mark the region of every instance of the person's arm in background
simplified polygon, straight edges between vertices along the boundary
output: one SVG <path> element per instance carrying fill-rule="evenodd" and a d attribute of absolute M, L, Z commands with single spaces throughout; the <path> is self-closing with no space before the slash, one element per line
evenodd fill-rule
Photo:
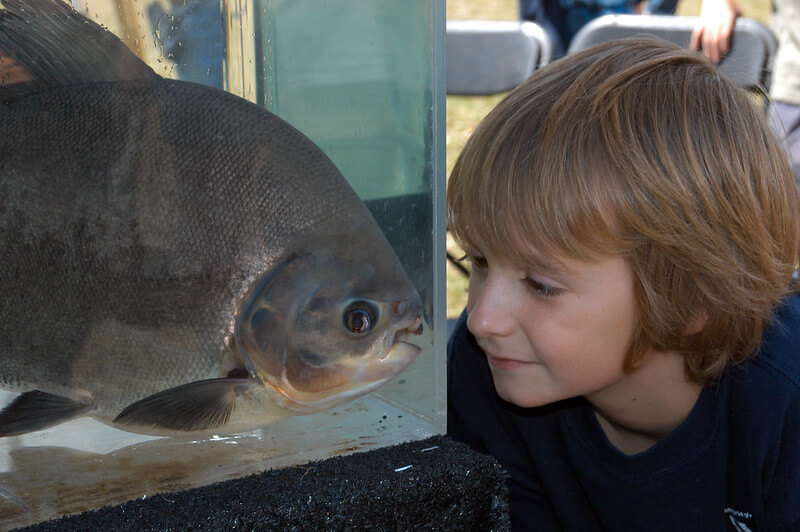
<path fill-rule="evenodd" d="M 690 49 L 699 50 L 714 63 L 718 63 L 729 50 L 732 31 L 736 18 L 741 14 L 741 10 L 734 0 L 704 0 L 702 5 L 699 24 L 692 33 L 690 41 Z"/>

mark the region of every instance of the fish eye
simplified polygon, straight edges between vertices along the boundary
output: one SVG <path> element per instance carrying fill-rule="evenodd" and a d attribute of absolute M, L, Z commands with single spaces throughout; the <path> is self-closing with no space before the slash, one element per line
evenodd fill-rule
<path fill-rule="evenodd" d="M 343 321 L 345 328 L 349 333 L 360 336 L 369 333 L 372 328 L 377 316 L 377 309 L 369 303 L 364 301 L 358 301 L 350 304 L 344 312 Z"/>

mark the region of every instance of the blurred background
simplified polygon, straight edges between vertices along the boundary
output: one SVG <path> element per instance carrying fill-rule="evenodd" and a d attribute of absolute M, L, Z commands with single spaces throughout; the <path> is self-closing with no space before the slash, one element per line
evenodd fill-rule
<path fill-rule="evenodd" d="M 457 157 L 473 129 L 491 108 L 501 100 L 504 94 L 487 96 L 447 96 L 447 128 L 446 137 L 447 171 L 448 176 Z M 448 20 L 518 20 L 518 0 L 446 0 L 446 15 Z M 468 280 L 466 276 L 448 261 L 447 268 L 447 318 L 456 318 L 466 305 Z M 771 11 L 771 0 L 737 0 L 745 17 L 750 17 L 768 25 Z M 702 0 L 679 0 L 676 15 L 700 15 Z M 457 248 L 448 234 L 448 250 L 454 256 L 461 257 L 464 253 Z"/>

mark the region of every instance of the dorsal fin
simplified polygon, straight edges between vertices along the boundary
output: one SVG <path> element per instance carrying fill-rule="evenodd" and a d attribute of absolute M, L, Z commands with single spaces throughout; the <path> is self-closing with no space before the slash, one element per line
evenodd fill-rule
<path fill-rule="evenodd" d="M 6 100 L 48 88 L 83 83 L 142 79 L 156 76 L 153 70 L 130 50 L 113 34 L 85 17 L 60 0 L 0 0 L 0 101 Z"/>

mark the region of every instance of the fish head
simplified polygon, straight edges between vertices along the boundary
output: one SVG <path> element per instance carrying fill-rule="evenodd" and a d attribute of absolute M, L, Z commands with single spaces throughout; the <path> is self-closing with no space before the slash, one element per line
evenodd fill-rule
<path fill-rule="evenodd" d="M 318 247 L 312 252 L 292 256 L 261 277 L 240 307 L 235 326 L 236 345 L 249 367 L 275 394 L 284 407 L 299 412 L 318 411 L 374 390 L 407 367 L 422 349 L 413 341 L 422 331 L 422 305 L 418 294 L 393 255 L 393 262 L 376 264 L 375 258 L 363 252 L 339 254 L 328 245 Z"/>

